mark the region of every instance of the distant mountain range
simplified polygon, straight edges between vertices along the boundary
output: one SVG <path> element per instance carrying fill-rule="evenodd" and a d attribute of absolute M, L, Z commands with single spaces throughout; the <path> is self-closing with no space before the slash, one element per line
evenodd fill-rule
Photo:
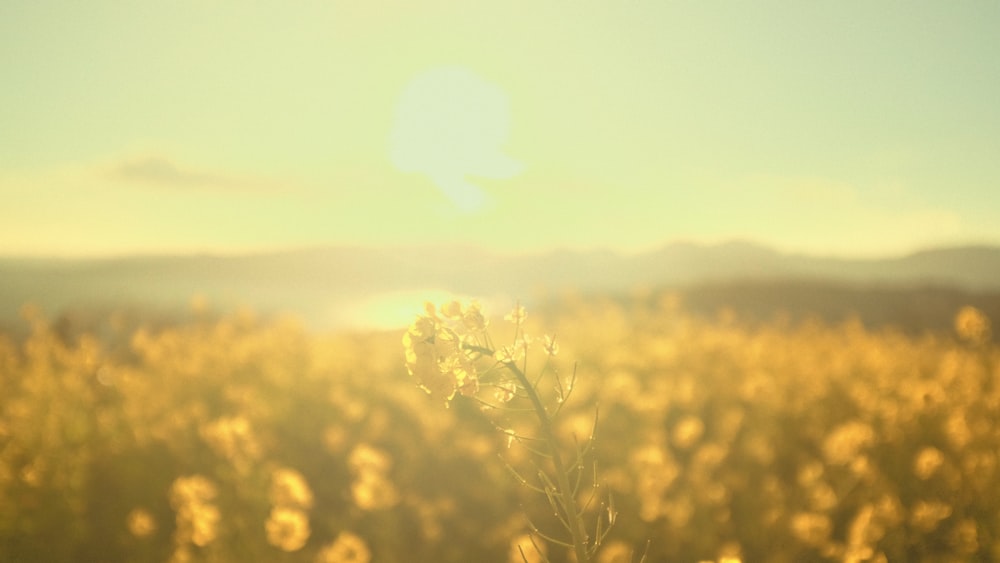
<path fill-rule="evenodd" d="M 638 288 L 687 288 L 738 283 L 763 284 L 786 283 L 790 281 L 870 287 L 917 288 L 933 286 L 967 292 L 1000 292 L 1000 247 L 964 247 L 929 250 L 891 259 L 843 259 L 787 254 L 754 244 L 735 242 L 717 245 L 674 243 L 644 254 L 624 255 L 608 251 L 560 251 L 531 255 L 508 255 L 467 247 L 374 248 L 335 247 L 238 256 L 144 256 L 109 259 L 54 259 L 0 258 L 0 319 L 9 322 L 25 302 L 35 303 L 52 316 L 68 309 L 138 307 L 166 310 L 187 306 L 193 296 L 203 296 L 216 307 L 227 308 L 244 305 L 267 312 L 288 311 L 322 327 L 357 323 L 358 306 L 381 296 L 434 290 L 484 298 L 529 301 L 534 297 L 569 288 L 582 292 L 616 293 Z"/>

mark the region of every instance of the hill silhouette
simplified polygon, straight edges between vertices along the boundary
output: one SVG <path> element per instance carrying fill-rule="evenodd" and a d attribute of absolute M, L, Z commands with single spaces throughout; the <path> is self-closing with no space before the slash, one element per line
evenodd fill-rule
<path fill-rule="evenodd" d="M 444 246 L 397 248 L 330 247 L 235 256 L 141 256 L 107 259 L 0 259 L 0 322 L 10 327 L 24 303 L 34 303 L 53 316 L 67 311 L 106 310 L 127 307 L 170 312 L 185 308 L 193 296 L 201 296 L 221 309 L 246 306 L 265 312 L 290 312 L 319 327 L 343 327 L 359 322 L 342 314 L 351 307 L 396 292 L 440 291 L 503 301 L 525 301 L 569 289 L 585 293 L 622 294 L 636 288 L 681 290 L 690 308 L 705 312 L 728 304 L 753 319 L 781 309 L 838 317 L 845 310 L 866 309 L 870 319 L 903 321 L 923 325 L 941 325 L 944 310 L 963 302 L 988 302 L 1000 293 L 1000 247 L 965 247 L 934 249 L 888 259 L 844 259 L 788 254 L 742 241 L 716 245 L 676 243 L 643 254 L 625 255 L 607 251 L 558 251 L 529 255 L 509 255 L 468 247 Z M 933 322 L 921 318 L 929 307 L 939 310 Z"/>

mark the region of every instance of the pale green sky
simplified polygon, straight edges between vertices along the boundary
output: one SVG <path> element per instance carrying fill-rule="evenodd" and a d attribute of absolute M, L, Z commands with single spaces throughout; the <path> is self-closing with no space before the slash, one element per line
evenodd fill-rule
<path fill-rule="evenodd" d="M 931 245 L 1000 242 L 1000 2 L 434 2 L 6 0 L 0 11 L 0 255 L 100 255 L 147 252 L 234 252 L 324 244 L 476 244 L 507 251 L 602 247 L 636 252 L 678 239 L 711 242 L 739 238 L 801 252 L 848 255 L 890 255 Z"/>

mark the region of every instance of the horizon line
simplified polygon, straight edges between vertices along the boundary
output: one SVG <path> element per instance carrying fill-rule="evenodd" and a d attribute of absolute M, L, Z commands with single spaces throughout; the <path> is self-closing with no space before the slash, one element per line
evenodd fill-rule
<path fill-rule="evenodd" d="M 0 252 L 0 260 L 32 262 L 107 262 L 149 259 L 215 258 L 226 259 L 250 258 L 336 250 L 374 251 L 420 249 L 442 249 L 486 252 L 495 255 L 513 257 L 542 256 L 563 253 L 610 253 L 625 257 L 635 257 L 651 254 L 673 247 L 688 247 L 711 249 L 735 246 L 744 246 L 784 256 L 852 261 L 873 261 L 897 259 L 933 251 L 981 249 L 1000 249 L 1000 242 L 976 241 L 915 245 L 905 250 L 870 253 L 852 253 L 794 248 L 782 248 L 781 246 L 744 237 L 705 239 L 679 237 L 656 244 L 647 245 L 640 249 L 626 250 L 609 246 L 592 246 L 554 245 L 528 250 L 506 249 L 471 243 L 419 243 L 415 244 L 383 243 L 336 242 L 235 248 L 152 249 L 148 251 L 116 251 L 87 253 L 29 252 Z"/>

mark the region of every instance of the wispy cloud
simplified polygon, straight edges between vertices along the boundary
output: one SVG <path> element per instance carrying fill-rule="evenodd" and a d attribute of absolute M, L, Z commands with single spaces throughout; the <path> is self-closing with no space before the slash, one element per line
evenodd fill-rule
<path fill-rule="evenodd" d="M 181 164 L 166 156 L 160 155 L 145 155 L 121 159 L 105 169 L 105 176 L 120 181 L 177 188 L 219 190 L 245 192 L 267 192 L 284 191 L 284 185 L 274 180 L 201 169 Z"/>

